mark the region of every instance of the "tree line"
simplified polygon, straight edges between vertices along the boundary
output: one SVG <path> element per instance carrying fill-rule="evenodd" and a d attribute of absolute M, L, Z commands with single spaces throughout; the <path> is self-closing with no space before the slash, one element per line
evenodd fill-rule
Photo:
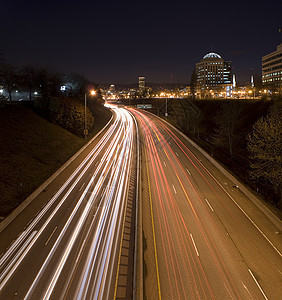
<path fill-rule="evenodd" d="M 281 126 L 282 114 L 282 98 L 277 98 L 276 100 L 268 101 L 257 101 L 257 104 L 240 100 L 207 100 L 199 101 L 192 99 L 185 101 L 179 101 L 172 104 L 171 119 L 186 132 L 197 139 L 201 143 L 208 148 L 210 152 L 225 164 L 229 166 L 232 171 L 246 180 L 251 180 L 251 186 L 264 196 L 266 200 L 270 202 L 281 209 L 282 207 L 281 195 L 282 187 L 282 130 Z M 261 110 L 256 113 L 248 113 L 250 109 Z"/>
<path fill-rule="evenodd" d="M 100 91 L 97 84 L 93 83 L 79 74 L 72 73 L 68 74 L 64 74 L 50 71 L 46 68 L 39 66 L 30 64 L 20 67 L 2 61 L 0 64 L 0 85 L 8 94 L 8 99 L 5 99 L 2 94 L 2 101 L 13 102 L 13 94 L 16 90 L 27 92 L 34 109 L 40 114 L 51 122 L 60 126 L 79 136 L 83 136 L 84 132 L 85 109 L 84 106 L 84 95 L 90 90 L 96 90 L 96 95 L 87 99 L 98 104 L 102 102 Z M 94 124 L 94 118 L 92 113 L 87 106 L 86 112 L 87 116 L 87 130 L 91 130 Z"/>
<path fill-rule="evenodd" d="M 222 105 L 215 117 L 216 128 L 215 129 L 215 133 L 212 138 L 215 145 L 220 146 L 228 150 L 231 157 L 234 155 L 234 148 L 240 141 L 240 139 L 245 138 L 248 152 L 249 165 L 250 167 L 249 174 L 251 179 L 258 183 L 260 187 L 273 189 L 276 196 L 274 201 L 277 206 L 281 206 L 282 176 L 282 146 L 281 131 L 282 109 L 282 103 L 281 99 L 276 99 L 270 109 L 266 116 L 260 117 L 253 125 L 252 131 L 245 137 L 238 132 L 238 125 L 242 116 L 242 112 L 239 105 L 234 102 L 230 102 Z"/>

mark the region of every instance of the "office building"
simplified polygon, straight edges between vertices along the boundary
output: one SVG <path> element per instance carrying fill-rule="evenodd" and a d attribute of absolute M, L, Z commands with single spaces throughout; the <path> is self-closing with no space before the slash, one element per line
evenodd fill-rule
<path fill-rule="evenodd" d="M 265 88 L 274 92 L 281 92 L 282 86 L 282 42 L 281 44 L 277 46 L 277 50 L 266 55 L 262 57 L 262 83 Z"/>
<path fill-rule="evenodd" d="M 139 79 L 138 83 L 139 81 L 139 91 L 140 93 L 144 93 L 145 89 L 145 77 L 144 76 L 140 76 Z"/>
<path fill-rule="evenodd" d="M 208 97 L 230 97 L 232 92 L 232 86 L 231 61 L 224 61 L 220 55 L 216 53 L 212 52 L 205 55 L 201 61 L 196 64 L 196 72 L 197 78 L 196 85 L 197 97 L 203 98 Z"/>

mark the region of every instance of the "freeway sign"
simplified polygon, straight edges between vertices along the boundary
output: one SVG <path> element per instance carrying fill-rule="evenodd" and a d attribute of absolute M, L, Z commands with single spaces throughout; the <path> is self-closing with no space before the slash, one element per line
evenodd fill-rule
<path fill-rule="evenodd" d="M 144 109 L 148 109 L 152 108 L 152 104 L 137 104 L 137 108 Z"/>

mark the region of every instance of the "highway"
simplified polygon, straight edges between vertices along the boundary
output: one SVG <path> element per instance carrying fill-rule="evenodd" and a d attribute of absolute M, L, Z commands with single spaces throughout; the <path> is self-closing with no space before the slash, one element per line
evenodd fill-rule
<path fill-rule="evenodd" d="M 117 282 L 120 260 L 121 243 L 129 190 L 131 172 L 135 169 L 136 153 L 136 125 L 130 113 L 124 109 L 117 109 L 113 108 L 114 118 L 104 131 L 102 136 L 92 145 L 83 159 L 77 158 L 76 168 L 65 177 L 58 183 L 54 193 L 50 194 L 51 187 L 41 193 L 40 197 L 49 197 L 35 215 L 31 216 L 30 222 L 16 220 L 0 234 L 2 254 L 0 258 L 0 299 L 113 299 L 117 292 Z M 11 244 L 5 250 L 5 246 L 17 231 L 14 227 L 18 228 L 16 223 L 25 225 Z M 20 220 L 27 220 L 32 207 L 27 207 Z"/>
<path fill-rule="evenodd" d="M 142 164 L 142 200 L 144 243 L 144 254 L 146 278 L 144 284 L 144 294 L 149 299 L 282 299 L 282 268 L 281 251 L 282 247 L 281 236 L 281 223 L 275 224 L 243 194 L 237 186 L 216 167 L 186 139 L 169 125 L 155 116 L 144 111 L 131 108 L 140 128 Z"/>
<path fill-rule="evenodd" d="M 149 299 L 282 299 L 281 223 L 274 221 L 243 194 L 240 188 L 182 135 L 167 123 L 152 114 L 136 109 L 112 108 L 114 117 L 99 136 L 36 199 L 0 233 L 0 299 L 132 299 L 133 252 L 134 228 L 134 200 L 139 180 L 132 179 L 137 173 L 137 161 L 141 163 L 140 174 L 141 195 L 144 267 L 144 295 Z"/>

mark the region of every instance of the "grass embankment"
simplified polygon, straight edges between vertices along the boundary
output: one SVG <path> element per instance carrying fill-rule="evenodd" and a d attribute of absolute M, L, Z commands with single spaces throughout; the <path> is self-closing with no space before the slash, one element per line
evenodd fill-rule
<path fill-rule="evenodd" d="M 85 144 L 85 138 L 80 138 L 69 132 L 47 121 L 39 116 L 25 105 L 7 105 L 0 109 L 0 154 L 0 218 L 5 217 L 49 177 L 75 153 Z M 106 123 L 109 119 L 111 113 L 103 107 L 98 109 L 93 130 L 89 135 L 90 138 L 95 135 Z"/>

